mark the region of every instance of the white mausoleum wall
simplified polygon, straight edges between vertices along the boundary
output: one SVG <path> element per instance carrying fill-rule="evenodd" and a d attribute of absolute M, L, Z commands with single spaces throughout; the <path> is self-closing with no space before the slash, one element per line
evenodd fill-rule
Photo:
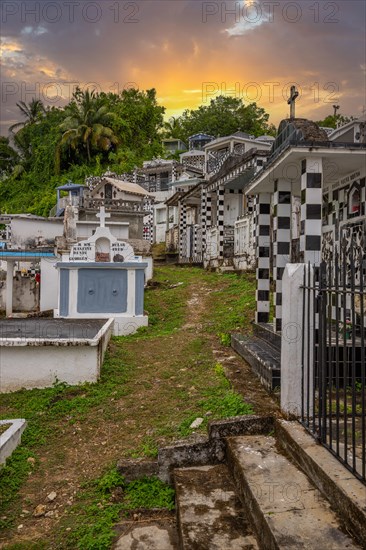
<path fill-rule="evenodd" d="M 54 258 L 51 262 L 51 259 L 43 258 L 42 257 L 40 266 L 41 270 L 40 299 L 40 311 L 49 311 L 57 308 L 58 304 L 59 282 L 59 275 L 55 266 L 56 262 Z"/>
<path fill-rule="evenodd" d="M 11 222 L 11 242 L 13 247 L 18 249 L 31 248 L 41 245 L 53 247 L 54 243 L 55 237 L 63 235 L 63 217 L 58 220 L 23 218 L 13 218 Z"/>
<path fill-rule="evenodd" d="M 166 225 L 165 221 L 164 223 L 160 223 L 155 226 L 155 241 L 156 243 L 160 243 L 165 242 Z"/>
<path fill-rule="evenodd" d="M 81 240 L 85 240 L 92 236 L 95 231 L 99 226 L 99 222 L 89 221 L 78 221 L 76 224 L 76 230 L 77 238 Z M 110 223 L 106 222 L 106 225 L 111 232 L 114 237 L 120 240 L 125 240 L 129 238 L 129 223 Z"/>
<path fill-rule="evenodd" d="M 224 225 L 234 225 L 235 221 L 236 221 L 240 214 L 240 201 L 243 201 L 242 195 L 234 194 L 225 194 L 225 198 L 224 221 Z"/>
<path fill-rule="evenodd" d="M 35 312 L 38 304 L 38 295 L 39 289 L 36 285 L 34 278 L 28 277 L 22 277 L 19 275 L 14 278 L 13 283 L 13 310 L 16 312 Z M 5 312 L 6 304 L 6 280 L 0 280 L 0 310 Z"/>

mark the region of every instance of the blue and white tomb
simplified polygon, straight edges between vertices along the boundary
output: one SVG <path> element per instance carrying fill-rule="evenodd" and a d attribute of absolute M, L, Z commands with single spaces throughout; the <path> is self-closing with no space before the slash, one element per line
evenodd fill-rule
<path fill-rule="evenodd" d="M 114 318 L 114 324 L 113 334 L 118 336 L 132 334 L 140 327 L 148 325 L 148 318 L 144 313 L 144 302 L 145 270 L 148 264 L 143 262 L 141 257 L 135 256 L 134 251 L 130 244 L 116 239 L 105 225 L 106 218 L 110 216 L 103 207 L 98 215 L 100 223 L 93 236 L 72 246 L 70 254 L 63 256 L 62 261 L 56 264 L 59 274 L 59 295 L 58 308 L 54 313 L 55 317 L 75 319 L 95 319 Z"/>

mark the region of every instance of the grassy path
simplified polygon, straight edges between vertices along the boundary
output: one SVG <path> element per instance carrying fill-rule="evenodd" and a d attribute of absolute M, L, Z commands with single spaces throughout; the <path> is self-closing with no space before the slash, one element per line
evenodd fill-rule
<path fill-rule="evenodd" d="M 1 418 L 24 417 L 29 421 L 22 445 L 0 474 L 0 490 L 2 494 L 0 521 L 3 529 L 0 541 L 0 547 L 13 550 L 29 548 L 91 548 L 91 538 L 83 538 L 91 523 L 84 511 L 88 505 L 96 518 L 103 506 L 97 506 L 100 493 L 86 489 L 91 479 L 99 479 L 111 472 L 118 459 L 127 456 L 155 456 L 158 447 L 190 433 L 189 425 L 196 416 L 204 416 L 203 431 L 208 419 L 260 411 L 273 410 L 274 405 L 242 362 L 226 347 L 228 332 L 237 329 L 249 330 L 254 308 L 254 281 L 253 276 L 219 275 L 192 268 L 162 267 L 157 269 L 153 284 L 147 290 L 145 307 L 150 317 L 150 326 L 134 336 L 112 339 L 99 383 L 73 387 L 57 384 L 51 389 L 26 391 L 0 396 Z M 233 390 L 224 374 L 225 362 L 236 372 L 238 367 L 246 369 L 248 383 L 241 388 L 245 401 Z M 57 492 L 57 498 L 46 510 L 53 512 L 49 517 L 32 517 L 36 506 L 47 502 L 47 495 L 53 491 Z"/>

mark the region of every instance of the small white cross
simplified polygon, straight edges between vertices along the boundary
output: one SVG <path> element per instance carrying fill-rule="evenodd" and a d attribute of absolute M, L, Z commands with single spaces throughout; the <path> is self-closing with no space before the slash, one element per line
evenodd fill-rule
<path fill-rule="evenodd" d="M 100 207 L 100 211 L 97 215 L 96 213 L 96 217 L 100 219 L 100 227 L 104 228 L 106 219 L 110 218 L 111 216 L 111 214 L 105 212 L 105 207 L 103 206 Z"/>

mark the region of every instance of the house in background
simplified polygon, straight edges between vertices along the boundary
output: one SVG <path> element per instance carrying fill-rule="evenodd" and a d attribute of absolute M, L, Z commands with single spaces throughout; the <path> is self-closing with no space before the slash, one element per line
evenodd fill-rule
<path fill-rule="evenodd" d="M 261 136 L 261 138 L 256 138 L 244 132 L 238 131 L 231 135 L 220 137 L 209 142 L 203 148 L 205 152 L 205 161 L 206 165 L 205 172 L 208 175 L 218 171 L 225 161 L 230 155 L 241 155 L 254 147 L 265 150 L 270 150 L 274 140 L 273 136 Z"/>
<path fill-rule="evenodd" d="M 169 205 L 178 208 L 179 253 L 181 262 L 203 263 L 206 267 L 228 269 L 253 269 L 254 259 L 253 232 L 253 198 L 246 198 L 244 194 L 245 187 L 255 172 L 261 169 L 269 154 L 274 138 L 265 135 L 262 141 L 242 132 L 237 132 L 232 135 L 206 141 L 201 150 L 194 149 L 181 155 L 182 161 L 189 167 L 189 155 L 194 153 L 192 162 L 200 163 L 202 171 L 201 185 L 188 190 L 185 194 L 177 196 L 169 201 Z M 171 236 L 167 234 L 167 243 L 172 241 Z"/>
<path fill-rule="evenodd" d="M 186 151 L 187 147 L 185 143 L 179 139 L 173 138 L 162 139 L 162 144 L 164 148 L 167 153 L 173 154 L 179 151 Z"/>

